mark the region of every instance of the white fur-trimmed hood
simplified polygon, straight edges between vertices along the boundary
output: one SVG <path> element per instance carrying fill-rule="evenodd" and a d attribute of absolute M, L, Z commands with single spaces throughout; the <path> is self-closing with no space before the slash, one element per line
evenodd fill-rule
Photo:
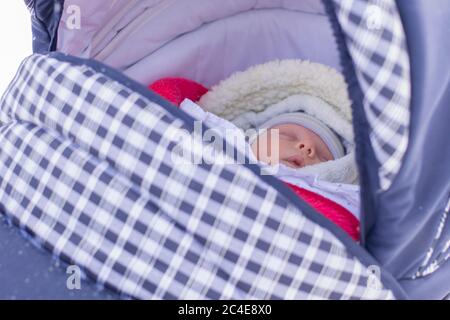
<path fill-rule="evenodd" d="M 342 140 L 346 151 L 346 156 L 338 159 L 298 169 L 305 173 L 315 174 L 319 179 L 332 182 L 347 183 L 356 183 L 358 179 L 357 169 L 355 161 L 351 108 L 351 104 L 343 76 L 335 70 L 321 64 L 298 60 L 281 60 L 255 66 L 245 71 L 236 73 L 213 88 L 207 94 L 203 96 L 199 103 L 205 110 L 216 114 L 234 123 L 243 130 L 257 128 L 263 123 L 277 115 L 290 112 L 302 111 L 322 121 L 337 133 Z"/>
<path fill-rule="evenodd" d="M 249 68 L 245 71 L 236 73 L 212 88 L 210 92 L 204 95 L 199 103 L 204 109 L 232 121 L 237 116 L 249 111 L 259 112 L 274 104 L 279 102 L 290 96 L 301 93 L 317 97 L 333 106 L 346 120 L 351 121 L 351 104 L 348 96 L 346 84 L 342 75 L 334 69 L 321 64 L 308 61 L 296 60 L 277 60 Z"/>

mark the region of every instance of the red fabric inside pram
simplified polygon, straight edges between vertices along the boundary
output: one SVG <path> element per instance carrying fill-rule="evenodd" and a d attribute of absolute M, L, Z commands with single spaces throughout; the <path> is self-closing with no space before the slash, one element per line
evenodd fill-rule
<path fill-rule="evenodd" d="M 338 226 L 350 236 L 354 241 L 360 241 L 360 233 L 359 222 L 350 211 L 333 201 L 320 195 L 292 184 L 286 183 L 299 197 L 320 213 Z M 183 100 L 187 98 L 195 102 L 199 101 L 202 96 L 209 91 L 207 88 L 200 84 L 190 80 L 181 78 L 163 78 L 150 85 L 149 88 L 178 107 Z"/>
<path fill-rule="evenodd" d="M 181 78 L 165 78 L 157 81 L 150 85 L 149 88 L 175 105 L 179 106 L 184 99 L 189 99 L 195 102 L 199 100 L 202 96 L 208 92 L 208 89 L 200 84 L 193 81 Z"/>
<path fill-rule="evenodd" d="M 286 183 L 295 193 L 312 207 L 324 216 L 333 222 L 348 234 L 353 240 L 358 241 L 360 240 L 360 233 L 359 222 L 353 214 L 345 208 L 333 201 L 316 193 L 310 191 L 292 184 Z"/>

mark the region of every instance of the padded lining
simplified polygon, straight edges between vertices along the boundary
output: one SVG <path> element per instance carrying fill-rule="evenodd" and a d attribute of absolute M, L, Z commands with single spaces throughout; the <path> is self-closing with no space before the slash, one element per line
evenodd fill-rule
<path fill-rule="evenodd" d="M 216 84 L 236 71 L 244 70 L 253 65 L 260 64 L 271 60 L 293 58 L 310 60 L 328 65 L 340 70 L 338 53 L 331 27 L 320 0 L 198 0 L 186 1 L 176 0 L 118 1 L 114 2 L 100 1 L 72 0 L 66 2 L 65 7 L 75 3 L 82 8 L 82 28 L 78 30 L 69 30 L 65 22 L 68 18 L 66 9 L 60 24 L 58 50 L 73 55 L 96 59 L 123 71 L 132 78 L 146 85 L 160 78 L 169 76 L 184 77 L 197 81 L 207 86 Z"/>

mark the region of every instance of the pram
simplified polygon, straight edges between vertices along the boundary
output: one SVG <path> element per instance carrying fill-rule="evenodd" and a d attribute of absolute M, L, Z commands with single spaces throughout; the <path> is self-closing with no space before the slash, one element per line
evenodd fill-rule
<path fill-rule="evenodd" d="M 449 130 L 450 72 L 448 27 L 450 8 L 445 0 L 362 1 L 200 0 L 91 1 L 79 0 L 27 0 L 33 19 L 33 54 L 24 61 L 0 102 L 0 209 L 9 223 L 20 228 L 27 238 L 65 265 L 77 265 L 87 277 L 87 285 L 78 297 L 91 297 L 95 283 L 107 289 L 96 296 L 102 298 L 116 293 L 131 298 L 194 299 L 341 299 L 444 298 L 450 294 L 450 166 Z M 343 72 L 351 95 L 364 216 L 361 247 L 272 176 L 259 176 L 255 165 L 246 164 L 235 166 L 203 163 L 184 170 L 173 165 L 169 155 L 175 144 L 173 130 L 193 131 L 193 119 L 145 88 L 145 84 L 166 76 L 181 76 L 211 85 L 239 70 L 274 59 L 299 59 L 321 62 Z M 16 261 L 41 261 L 45 273 L 45 255 L 31 249 L 29 257 L 9 255 L 0 257 L 0 279 L 10 279 L 10 285 L 0 285 L 0 297 L 25 296 L 12 279 L 26 278 L 30 270 L 15 269 Z M 48 287 L 37 269 L 29 297 L 77 298 L 76 292 Z M 1 239 L 10 239 L 10 252 L 22 250 L 26 242 L 3 225 L 0 230 Z M 50 272 L 48 276 L 64 284 L 65 272 Z M 205 143 L 197 138 L 197 148 Z"/>

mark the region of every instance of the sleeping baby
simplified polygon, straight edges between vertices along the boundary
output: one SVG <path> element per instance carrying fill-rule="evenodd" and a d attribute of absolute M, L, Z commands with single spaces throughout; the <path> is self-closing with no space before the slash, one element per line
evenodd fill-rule
<path fill-rule="evenodd" d="M 337 159 L 345 155 L 342 144 L 336 134 L 324 124 L 313 117 L 301 112 L 295 113 L 288 113 L 280 115 L 266 122 L 260 128 L 264 132 L 258 135 L 251 143 L 251 150 L 258 160 L 271 165 L 280 164 L 293 168 L 299 168 Z M 275 140 L 271 141 L 273 136 Z"/>
<path fill-rule="evenodd" d="M 359 186 L 357 184 L 357 170 L 353 152 L 351 121 L 337 113 L 335 109 L 323 100 L 307 94 L 296 94 L 257 111 L 251 109 L 236 116 L 220 116 L 210 111 L 209 107 L 220 105 L 220 99 L 209 101 L 202 99 L 202 106 L 196 103 L 208 90 L 200 85 L 183 79 L 163 79 L 152 84 L 150 88 L 176 105 L 198 122 L 217 133 L 212 135 L 213 139 L 226 137 L 227 142 L 233 141 L 233 146 L 238 150 L 237 154 L 245 155 L 250 163 L 258 164 L 262 175 L 270 174 L 287 184 L 294 192 L 343 229 L 355 240 L 359 239 L 358 225 L 360 202 Z M 333 217 L 336 207 L 332 203 L 337 204 L 348 213 L 345 218 L 340 214 Z M 201 160 L 218 162 L 223 154 L 219 153 Z M 211 141 L 210 133 L 202 132 L 204 140 Z M 218 142 L 220 151 L 224 140 Z M 192 149 L 186 146 L 187 152 Z M 216 97 L 224 97 L 218 93 Z"/>
<path fill-rule="evenodd" d="M 326 125 L 312 116 L 302 112 L 296 112 L 281 114 L 267 121 L 254 130 L 248 130 L 246 139 L 241 130 L 233 123 L 204 110 L 199 105 L 186 98 L 180 105 L 181 109 L 197 120 L 209 127 L 226 135 L 231 132 L 242 140 L 237 145 L 238 149 L 248 155 L 251 162 L 269 165 L 278 169 L 287 168 L 297 169 L 344 157 L 344 148 L 338 136 Z M 245 145 L 242 141 L 248 141 Z"/>

